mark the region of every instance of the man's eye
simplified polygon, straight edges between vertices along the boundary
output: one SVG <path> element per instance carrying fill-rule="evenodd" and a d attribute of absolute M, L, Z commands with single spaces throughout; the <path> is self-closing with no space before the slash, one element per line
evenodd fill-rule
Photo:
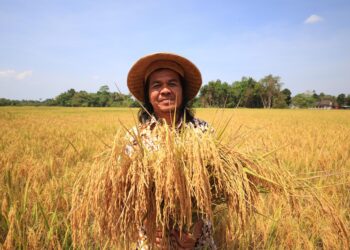
<path fill-rule="evenodd" d="M 172 86 L 177 86 L 178 85 L 177 82 L 170 82 L 169 85 Z"/>
<path fill-rule="evenodd" d="M 161 85 L 159 83 L 156 83 L 152 84 L 151 88 L 157 88 Z"/>

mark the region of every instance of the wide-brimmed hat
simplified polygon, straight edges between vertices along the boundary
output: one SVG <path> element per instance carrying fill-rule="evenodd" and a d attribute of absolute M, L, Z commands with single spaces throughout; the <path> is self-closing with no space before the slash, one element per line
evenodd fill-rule
<path fill-rule="evenodd" d="M 146 81 L 149 75 L 156 70 L 164 68 L 172 70 L 176 72 L 185 79 L 184 91 L 187 100 L 191 100 L 196 96 L 200 88 L 202 83 L 202 79 L 201 74 L 199 70 L 192 62 L 185 58 L 181 56 L 171 53 L 156 53 L 154 54 L 148 55 L 141 58 L 133 65 L 129 71 L 127 79 L 127 84 L 130 91 L 136 99 L 142 102 L 146 101 L 145 100 L 145 87 Z"/>

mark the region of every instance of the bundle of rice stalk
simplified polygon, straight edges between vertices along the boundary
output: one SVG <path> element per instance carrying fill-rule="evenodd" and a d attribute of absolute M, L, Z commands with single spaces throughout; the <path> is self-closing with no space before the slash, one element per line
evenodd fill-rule
<path fill-rule="evenodd" d="M 180 132 L 166 125 L 158 125 L 152 131 L 152 146 L 147 142 L 138 133 L 132 134 L 138 145 L 130 146 L 130 140 L 120 133 L 116 136 L 113 149 L 98 158 L 92 167 L 75 185 L 73 194 L 72 225 L 74 245 L 82 247 L 105 246 L 109 244 L 123 248 L 129 249 L 137 239 L 141 226 L 147 231 L 148 244 L 154 247 L 156 231 L 161 229 L 164 235 L 172 229 L 176 228 L 181 233 L 193 225 L 192 215 L 196 214 L 200 219 L 213 220 L 213 207 L 224 204 L 228 211 L 228 215 L 235 218 L 236 224 L 231 226 L 244 228 L 249 216 L 252 212 L 260 189 L 283 193 L 287 195 L 291 189 L 289 181 L 291 177 L 288 172 L 267 165 L 263 166 L 239 153 L 223 143 L 212 133 L 202 133 L 192 127 L 184 127 Z M 235 221 L 231 217 L 227 223 Z M 164 244 L 169 245 L 165 238 Z"/>

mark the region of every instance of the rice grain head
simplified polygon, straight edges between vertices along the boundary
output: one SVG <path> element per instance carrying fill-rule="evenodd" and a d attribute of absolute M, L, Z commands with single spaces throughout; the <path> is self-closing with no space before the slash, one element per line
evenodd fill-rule
<path fill-rule="evenodd" d="M 249 226 L 253 212 L 258 212 L 259 192 L 263 190 L 276 194 L 290 206 L 290 211 L 299 211 L 294 207 L 299 205 L 293 197 L 298 185 L 288 171 L 258 157 L 254 158 L 241 154 L 228 145 L 217 139 L 214 133 L 203 133 L 189 126 L 184 128 L 179 132 L 166 125 L 158 125 L 151 131 L 154 139 L 154 148 L 149 148 L 138 134 L 133 135 L 137 145 L 133 145 L 132 154 L 128 154 L 125 149 L 131 145 L 121 130 L 117 135 L 112 149 L 99 157 L 88 171 L 81 174 L 81 178 L 75 183 L 72 204 L 72 222 L 73 240 L 75 247 L 91 248 L 103 246 L 107 243 L 120 248 L 130 249 L 137 240 L 140 227 L 146 229 L 149 246 L 154 247 L 156 231 L 160 229 L 165 234 L 175 227 L 181 233 L 193 225 L 192 215 L 196 214 L 198 218 L 213 220 L 213 212 L 217 207 L 224 206 L 227 211 L 226 229 L 230 231 L 225 238 L 239 238 Z M 342 233 L 346 232 L 337 219 L 333 220 Z M 170 242 L 165 238 L 165 245 L 170 246 Z"/>

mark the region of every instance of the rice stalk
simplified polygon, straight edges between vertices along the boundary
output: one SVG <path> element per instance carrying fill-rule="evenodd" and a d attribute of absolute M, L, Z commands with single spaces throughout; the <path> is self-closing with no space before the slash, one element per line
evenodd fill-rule
<path fill-rule="evenodd" d="M 280 183 L 284 178 L 278 170 L 261 168 L 256 162 L 249 160 L 244 156 L 223 144 L 211 133 L 202 133 L 195 130 L 186 128 L 179 133 L 165 125 L 155 127 L 152 133 L 156 140 L 153 149 L 145 146 L 143 140 L 134 135 L 138 145 L 133 148 L 133 152 L 130 156 L 124 151 L 129 142 L 119 134 L 116 138 L 114 146 L 109 157 L 102 157 L 97 160 L 89 172 L 77 182 L 74 188 L 72 204 L 72 218 L 73 240 L 75 244 L 86 247 L 91 244 L 101 245 L 107 239 L 117 246 L 128 248 L 132 242 L 137 241 L 139 228 L 144 227 L 147 233 L 149 245 L 153 246 L 155 241 L 155 231 L 161 229 L 164 234 L 175 227 L 181 232 L 186 228 L 193 226 L 192 214 L 196 213 L 197 217 L 208 220 L 213 220 L 213 208 L 221 204 L 225 204 L 228 210 L 229 220 L 233 222 L 233 216 L 237 219 L 239 228 L 244 229 L 257 201 L 259 187 L 263 185 L 267 189 L 283 191 L 288 193 L 285 182 Z M 90 228 L 88 234 L 86 228 Z"/>

